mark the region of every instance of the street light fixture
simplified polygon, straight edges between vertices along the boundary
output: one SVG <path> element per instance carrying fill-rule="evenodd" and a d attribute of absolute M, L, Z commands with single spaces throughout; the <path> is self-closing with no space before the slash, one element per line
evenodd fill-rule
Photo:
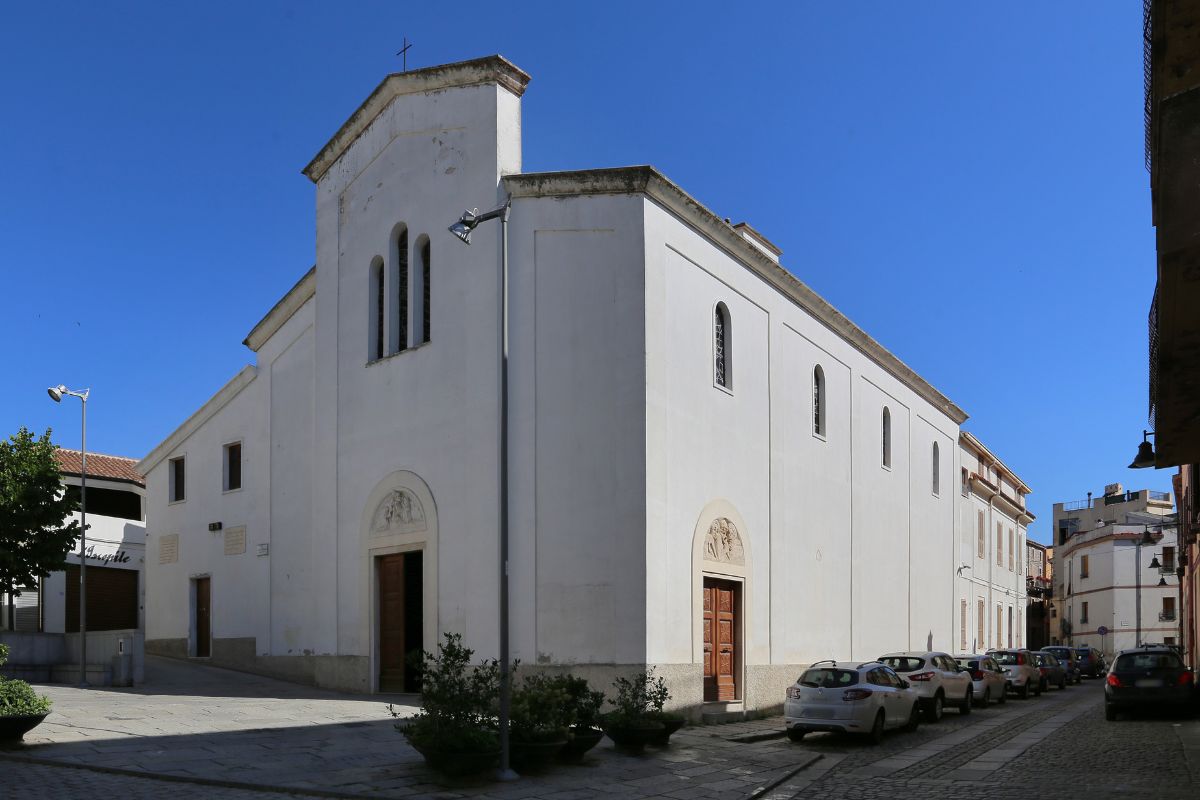
<path fill-rule="evenodd" d="M 1137 455 L 1128 468 L 1135 469 L 1155 467 L 1155 454 L 1153 446 L 1147 439 L 1156 433 L 1143 429 L 1143 442 L 1139 444 Z"/>
<path fill-rule="evenodd" d="M 512 200 L 510 195 L 502 205 L 481 215 L 477 209 L 464 211 L 459 220 L 447 229 L 464 243 L 470 246 L 470 235 L 478 224 L 493 219 L 500 219 L 502 236 L 500 330 L 500 388 L 499 477 L 500 509 L 499 514 L 500 581 L 499 604 L 500 687 L 499 708 L 500 763 L 497 778 L 503 781 L 515 780 L 519 777 L 510 767 L 509 725 L 511 697 L 511 673 L 509 631 L 509 568 L 508 416 L 509 297 L 508 219 Z"/>
<path fill-rule="evenodd" d="M 86 531 L 86 417 L 87 401 L 90 394 L 90 388 L 80 391 L 70 390 L 63 383 L 57 386 L 48 388 L 47 393 L 54 402 L 59 403 L 64 396 L 80 397 L 82 410 L 81 449 L 81 469 L 80 514 L 81 518 L 79 563 L 80 569 L 80 583 L 79 596 L 80 600 L 79 621 L 80 651 L 80 674 L 79 685 L 87 688 L 86 669 Z"/>

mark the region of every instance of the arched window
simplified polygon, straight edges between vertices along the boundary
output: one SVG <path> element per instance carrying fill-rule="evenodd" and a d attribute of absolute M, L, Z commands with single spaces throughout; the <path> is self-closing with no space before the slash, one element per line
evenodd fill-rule
<path fill-rule="evenodd" d="M 812 378 L 813 400 L 813 433 L 823 438 L 826 434 L 826 427 L 825 382 L 822 367 L 818 365 L 814 368 Z"/>
<path fill-rule="evenodd" d="M 935 495 L 940 495 L 940 451 L 938 442 L 934 442 L 932 446 L 932 493 Z"/>
<path fill-rule="evenodd" d="M 885 406 L 882 412 L 882 465 L 887 468 L 891 468 L 891 419 L 890 410 Z"/>
<path fill-rule="evenodd" d="M 421 342 L 430 342 L 430 333 L 433 328 L 433 313 L 430 303 L 430 237 L 422 235 L 419 245 L 421 256 Z"/>
<path fill-rule="evenodd" d="M 714 311 L 713 349 L 714 353 L 714 378 L 715 384 L 726 389 L 732 389 L 731 350 L 731 329 L 729 311 L 723 303 L 718 303 Z"/>
<path fill-rule="evenodd" d="M 409 270 L 408 235 L 407 228 L 402 225 L 396 238 L 394 254 L 396 267 L 395 272 L 396 298 L 395 321 L 396 335 L 395 352 L 401 352 L 409 347 Z"/>
<path fill-rule="evenodd" d="M 373 259 L 369 270 L 368 303 L 369 314 L 368 329 L 368 360 L 375 360 L 383 357 L 385 353 L 385 313 L 384 266 L 382 258 L 377 256 Z"/>

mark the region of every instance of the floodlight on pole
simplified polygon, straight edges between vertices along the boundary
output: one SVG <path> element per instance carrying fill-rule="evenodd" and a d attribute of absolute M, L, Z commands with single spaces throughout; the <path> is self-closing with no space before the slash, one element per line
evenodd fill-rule
<path fill-rule="evenodd" d="M 80 578 L 79 595 L 80 599 L 79 622 L 80 648 L 80 675 L 79 686 L 88 687 L 86 676 L 86 558 L 86 460 L 87 456 L 86 445 L 86 415 L 87 403 L 90 393 L 90 388 L 79 391 L 71 390 L 62 384 L 48 388 L 47 392 L 51 399 L 57 403 L 65 396 L 72 396 L 80 398 L 82 408 L 80 490 L 80 547 L 79 556 Z"/>
<path fill-rule="evenodd" d="M 500 763 L 497 778 L 503 781 L 516 780 L 519 776 L 510 767 L 510 748 L 511 670 L 509 624 L 509 516 L 508 419 L 509 294 L 508 219 L 511 202 L 511 195 L 502 205 L 481 215 L 477 209 L 465 210 L 459 219 L 447 229 L 465 244 L 470 245 L 470 234 L 479 223 L 492 219 L 501 219 L 500 312 L 499 350 L 500 366 L 499 399 L 500 403 L 499 460 L 499 614 L 500 684 L 499 711 Z"/>

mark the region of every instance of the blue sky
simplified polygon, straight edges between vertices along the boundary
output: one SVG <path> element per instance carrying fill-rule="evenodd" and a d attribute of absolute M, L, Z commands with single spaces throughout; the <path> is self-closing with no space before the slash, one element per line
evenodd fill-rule
<path fill-rule="evenodd" d="M 314 189 L 299 171 L 387 72 L 398 70 L 401 37 L 411 39 L 410 69 L 500 52 L 534 76 L 523 102 L 526 171 L 652 163 L 721 216 L 748 221 L 783 248 L 786 266 L 970 413 L 967 425 L 1033 487 L 1034 538 L 1047 539 L 1051 503 L 1080 499 L 1110 483 L 1169 490 L 1168 471 L 1127 471 L 1146 420 L 1146 315 L 1154 281 L 1154 240 L 1143 155 L 1141 7 L 1130 2 L 1010 3 L 781 3 L 457 3 L 345 2 L 178 3 L 11 3 L 0 28 L 0 143 L 8 159 L 0 202 L 0 333 L 5 361 L 0 383 L 0 435 L 52 426 L 61 445 L 79 446 L 79 404 L 56 406 L 44 395 L 46 385 L 90 386 L 89 449 L 143 456 L 254 356 L 239 343 L 254 324 L 314 261 Z"/>

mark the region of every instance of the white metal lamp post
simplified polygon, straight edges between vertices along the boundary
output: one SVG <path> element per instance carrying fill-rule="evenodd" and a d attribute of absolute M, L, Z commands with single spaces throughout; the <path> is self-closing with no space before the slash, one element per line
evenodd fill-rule
<path fill-rule="evenodd" d="M 80 686 L 88 686 L 86 675 L 86 503 L 86 411 L 90 388 L 79 391 L 70 390 L 63 384 L 47 389 L 48 394 L 56 403 L 61 401 L 64 395 L 81 398 L 82 416 L 81 443 L 81 471 L 80 514 L 81 518 L 79 562 L 80 570 L 80 584 L 79 591 L 80 599 L 79 622 L 80 648 Z"/>
<path fill-rule="evenodd" d="M 498 778 L 502 780 L 515 780 L 518 776 L 510 767 L 509 723 L 511 699 L 511 683 L 509 633 L 509 572 L 508 565 L 509 543 L 508 440 L 508 359 L 509 351 L 508 328 L 509 307 L 508 296 L 509 273 L 508 244 L 508 223 L 511 195 L 502 206 L 482 214 L 475 210 L 464 211 L 459 220 L 447 229 L 466 244 L 470 246 L 470 234 L 479 223 L 492 219 L 500 219 L 502 232 L 500 333 L 500 388 L 499 477 L 500 508 L 499 513 L 500 583 L 499 600 L 500 689 L 499 706 L 499 732 L 501 751 Z"/>

